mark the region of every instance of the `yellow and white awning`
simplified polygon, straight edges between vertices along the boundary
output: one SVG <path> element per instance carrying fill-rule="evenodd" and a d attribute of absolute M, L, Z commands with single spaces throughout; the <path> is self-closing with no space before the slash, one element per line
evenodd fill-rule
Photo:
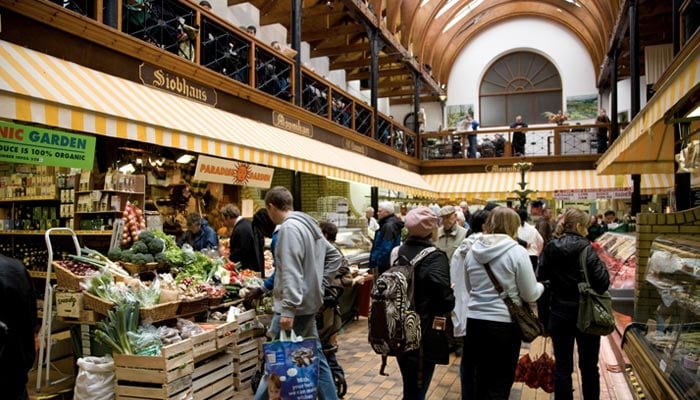
<path fill-rule="evenodd" d="M 520 190 L 521 172 L 494 172 L 492 173 L 448 174 L 424 175 L 425 180 L 434 187 L 440 198 L 473 200 L 477 199 L 484 200 L 497 199 L 502 200 L 518 196 L 512 190 Z M 531 171 L 526 173 L 525 179 L 527 183 L 526 189 L 537 190 L 530 197 L 553 198 L 556 190 L 626 189 L 631 188 L 631 181 L 629 176 L 617 175 L 597 175 L 595 170 L 571 170 L 569 171 Z M 662 193 L 672 187 L 673 175 L 669 174 L 643 174 L 641 184 L 642 194 Z"/>
<path fill-rule="evenodd" d="M 433 189 L 419 174 L 315 140 L 136 83 L 100 72 L 4 41 L 0 41 L 0 57 L 5 61 L 0 73 L 0 118 L 37 123 L 59 128 L 151 143 L 215 156 L 335 178 L 423 196 L 434 196 Z"/>
<path fill-rule="evenodd" d="M 664 115 L 690 93 L 700 89 L 700 45 L 697 45 L 684 62 L 680 63 L 667 81 L 659 89 L 616 140 L 598 162 L 597 171 L 601 174 L 634 174 L 657 173 L 674 173 L 674 137 L 673 126 L 667 125 L 664 120 Z"/>

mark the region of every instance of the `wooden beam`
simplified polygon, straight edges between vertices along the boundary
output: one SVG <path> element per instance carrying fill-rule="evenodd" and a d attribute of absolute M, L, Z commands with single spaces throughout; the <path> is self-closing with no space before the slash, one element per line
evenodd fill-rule
<path fill-rule="evenodd" d="M 302 40 L 307 41 L 319 40 L 324 39 L 328 39 L 329 35 L 332 35 L 337 38 L 338 36 L 356 34 L 362 33 L 366 33 L 365 29 L 362 25 L 358 24 L 348 24 L 336 27 L 333 27 L 332 30 L 326 29 L 315 31 L 310 31 L 302 32 Z"/>
<path fill-rule="evenodd" d="M 396 68 L 380 70 L 379 73 L 380 78 L 384 77 L 408 75 L 410 77 L 408 70 L 404 67 L 400 68 Z M 370 71 L 364 71 L 345 75 L 348 80 L 352 80 L 369 79 L 370 77 Z"/>
<path fill-rule="evenodd" d="M 302 8 L 302 18 L 307 19 L 322 17 L 342 17 L 345 13 L 341 7 L 336 7 L 332 9 L 328 8 L 325 3 L 309 8 Z M 279 23 L 285 26 L 290 26 L 290 11 L 280 6 L 280 10 L 273 11 L 267 14 L 260 16 L 260 26 L 270 24 Z"/>
<path fill-rule="evenodd" d="M 335 56 L 339 55 L 343 55 L 349 53 L 369 51 L 369 43 L 365 42 L 361 42 L 363 43 L 358 43 L 346 45 L 342 45 L 330 47 L 323 47 L 312 49 L 311 52 L 313 57 Z"/>

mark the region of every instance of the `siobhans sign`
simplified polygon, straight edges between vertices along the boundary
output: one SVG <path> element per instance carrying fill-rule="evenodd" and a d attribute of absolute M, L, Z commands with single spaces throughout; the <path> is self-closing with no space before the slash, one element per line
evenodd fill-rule
<path fill-rule="evenodd" d="M 23 125 L 0 121 L 0 162 L 22 163 L 73 168 L 92 169 L 95 152 L 96 137 L 94 137 L 53 130 L 34 126 Z"/>
<path fill-rule="evenodd" d="M 271 185 L 274 169 L 245 163 L 237 161 L 221 159 L 207 156 L 199 155 L 195 172 L 194 179 L 209 182 L 265 188 L 269 188 Z"/>

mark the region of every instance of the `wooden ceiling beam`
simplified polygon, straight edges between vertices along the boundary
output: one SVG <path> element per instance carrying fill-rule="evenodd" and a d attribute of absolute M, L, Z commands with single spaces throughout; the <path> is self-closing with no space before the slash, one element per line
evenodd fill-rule
<path fill-rule="evenodd" d="M 393 69 L 388 69 L 380 70 L 379 73 L 380 78 L 384 77 L 397 76 L 402 76 L 404 75 L 410 78 L 410 74 L 406 68 L 397 68 Z M 361 71 L 363 72 L 358 72 L 346 75 L 347 80 L 351 80 L 370 79 L 370 71 Z"/>
<path fill-rule="evenodd" d="M 305 23 L 308 23 L 308 19 L 332 17 L 339 18 L 346 14 L 346 12 L 342 7 L 328 8 L 324 3 L 310 8 L 302 8 L 302 18 L 305 19 Z M 290 20 L 291 16 L 289 10 L 280 6 L 279 9 L 260 16 L 260 24 L 263 25 L 278 23 L 286 26 L 290 25 Z"/>
<path fill-rule="evenodd" d="M 313 57 L 336 56 L 351 53 L 369 51 L 369 44 L 365 42 L 361 43 L 358 43 L 346 45 L 347 44 L 330 47 L 321 47 L 313 49 L 311 51 Z"/>
<path fill-rule="evenodd" d="M 357 34 L 362 33 L 366 33 L 365 28 L 360 24 L 347 24 L 336 27 L 333 27 L 331 30 L 325 29 L 314 31 L 306 31 L 302 32 L 302 40 L 309 41 L 327 39 L 331 36 L 334 38 L 338 38 L 338 36 Z"/>

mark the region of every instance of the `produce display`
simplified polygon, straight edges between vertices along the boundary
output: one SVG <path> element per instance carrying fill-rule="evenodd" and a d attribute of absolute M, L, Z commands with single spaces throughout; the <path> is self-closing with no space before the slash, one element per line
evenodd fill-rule
<path fill-rule="evenodd" d="M 634 237 L 613 232 L 606 232 L 592 244 L 599 257 L 605 264 L 608 269 L 612 289 L 634 289 L 635 285 L 636 265 L 636 242 Z"/>
<path fill-rule="evenodd" d="M 129 246 L 129 244 L 138 240 L 139 232 L 146 229 L 146 223 L 143 211 L 132 203 L 127 201 L 123 214 L 124 226 L 121 243 L 123 247 Z"/>

